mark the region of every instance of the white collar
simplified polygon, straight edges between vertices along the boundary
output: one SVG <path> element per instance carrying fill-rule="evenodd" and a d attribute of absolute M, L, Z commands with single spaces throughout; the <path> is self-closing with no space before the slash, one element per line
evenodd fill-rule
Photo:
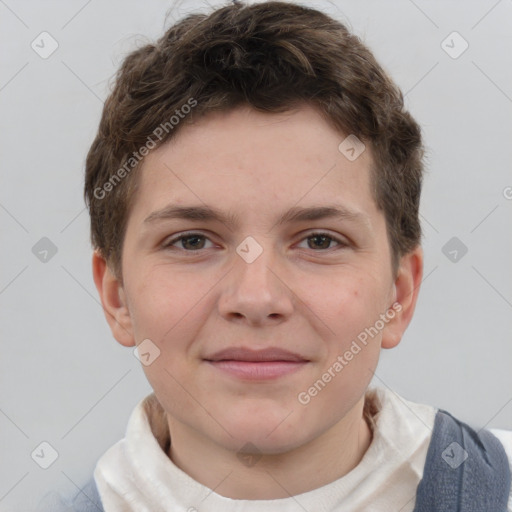
<path fill-rule="evenodd" d="M 398 478 L 414 486 L 420 480 L 436 412 L 433 407 L 409 402 L 390 390 L 382 388 L 373 388 L 367 391 L 367 397 L 373 401 L 379 412 L 375 416 L 376 426 L 371 444 L 359 464 L 345 476 L 322 487 L 293 497 L 273 500 L 235 500 L 220 495 L 196 481 L 174 464 L 167 454 L 169 435 L 165 413 L 153 392 L 138 403 L 130 416 L 125 437 L 110 448 L 99 460 L 93 474 L 106 512 L 152 512 L 174 510 L 240 512 L 266 512 L 273 510 L 292 512 L 303 509 L 318 512 L 329 512 L 343 506 L 344 510 L 363 510 L 366 492 L 373 494 L 376 489 L 389 487 L 389 478 Z"/>

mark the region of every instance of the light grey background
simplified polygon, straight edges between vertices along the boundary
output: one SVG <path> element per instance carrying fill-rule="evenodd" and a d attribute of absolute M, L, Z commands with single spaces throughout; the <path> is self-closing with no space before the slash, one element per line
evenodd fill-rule
<path fill-rule="evenodd" d="M 147 39 L 158 37 L 173 20 L 194 9 L 194 2 L 149 1 L 31 1 L 0 0 L 1 73 L 0 82 L 2 184 L 0 191 L 1 248 L 0 305 L 2 336 L 0 367 L 0 511 L 33 510 L 34 505 L 50 488 L 66 494 L 75 492 L 88 480 L 100 455 L 122 437 L 131 409 L 151 390 L 131 349 L 122 348 L 110 335 L 92 279 L 87 213 L 82 198 L 84 157 L 95 134 L 110 79 L 125 54 Z M 421 212 L 424 231 L 425 275 L 415 317 L 399 347 L 383 352 L 374 383 L 392 388 L 409 400 L 440 406 L 476 426 L 512 428 L 512 221 L 512 35 L 512 1 L 354 1 L 310 3 L 341 19 L 365 40 L 405 93 L 407 106 L 423 127 L 428 156 Z M 30 455 L 43 440 L 53 445 L 60 457 L 47 469 L 41 469 Z M 470 44 L 464 53 L 454 60 L 440 45 L 455 30 Z M 60 45 L 48 59 L 41 58 L 30 46 L 46 30 Z M 442 248 L 454 235 L 469 248 L 467 254 L 454 263 L 443 254 Z M 59 251 L 44 264 L 31 251 L 43 236 L 54 242 Z M 446 43 L 456 52 L 463 42 L 451 36 Z"/>

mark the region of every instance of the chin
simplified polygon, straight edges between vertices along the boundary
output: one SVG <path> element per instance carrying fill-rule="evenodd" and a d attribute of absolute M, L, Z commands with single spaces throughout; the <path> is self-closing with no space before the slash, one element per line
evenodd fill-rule
<path fill-rule="evenodd" d="M 282 453 L 290 450 L 306 441 L 307 433 L 305 425 L 298 422 L 293 413 L 286 417 L 292 409 L 290 408 L 286 413 L 287 409 L 279 409 L 278 414 L 271 414 L 263 412 L 257 415 L 252 414 L 243 416 L 240 414 L 235 418 L 226 418 L 220 421 L 232 435 L 233 433 L 234 438 L 227 438 L 228 443 L 231 444 L 230 449 L 238 450 L 247 443 L 252 443 L 260 450 L 266 453 Z"/>

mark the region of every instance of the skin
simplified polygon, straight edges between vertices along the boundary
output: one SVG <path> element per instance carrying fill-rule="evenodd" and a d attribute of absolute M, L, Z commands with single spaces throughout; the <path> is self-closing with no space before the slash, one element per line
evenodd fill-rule
<path fill-rule="evenodd" d="M 142 165 L 139 188 L 129 216 L 122 256 L 122 279 L 117 279 L 98 251 L 93 254 L 93 275 L 112 333 L 119 343 L 129 348 L 149 338 L 161 352 L 151 365 L 142 367 L 167 415 L 172 442 L 169 458 L 185 472 L 220 495 L 236 499 L 276 499 L 307 492 L 344 476 L 358 464 L 371 443 L 371 432 L 362 415 L 365 392 L 375 370 L 381 349 L 397 346 L 412 317 L 422 277 L 423 257 L 421 246 L 401 258 L 397 274 L 393 276 L 384 213 L 377 208 L 370 192 L 371 147 L 351 163 L 337 148 L 346 136 L 333 129 L 312 106 L 305 105 L 285 114 L 260 113 L 248 107 L 206 115 L 192 125 L 184 126 L 175 138 L 148 154 Z M 277 346 L 300 354 L 310 360 L 300 371 L 269 381 L 243 381 L 214 369 L 202 359 L 218 350 L 235 346 L 258 348 Z M 305 406 L 296 397 L 319 379 L 365 328 L 372 326 L 397 301 L 402 310 Z M 144 218 L 170 204 L 210 206 L 239 215 L 239 226 L 214 221 L 171 219 L 145 224 Z M 293 206 L 307 207 L 330 204 L 341 205 L 361 213 L 362 221 L 330 218 L 277 225 L 276 218 Z M 250 264 L 235 251 L 248 235 L 254 238 L 264 251 Z M 205 237 L 184 239 L 165 249 L 164 243 L 188 230 Z M 237 455 L 239 451 L 256 454 L 251 466 L 243 463 Z M 310 236 L 319 231 L 333 238 L 326 241 Z"/>

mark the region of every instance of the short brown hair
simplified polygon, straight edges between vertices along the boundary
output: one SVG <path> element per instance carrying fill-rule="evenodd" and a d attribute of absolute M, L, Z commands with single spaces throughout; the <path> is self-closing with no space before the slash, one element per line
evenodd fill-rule
<path fill-rule="evenodd" d="M 116 275 L 121 278 L 121 254 L 127 219 L 137 186 L 137 171 L 143 147 L 155 147 L 167 141 L 189 122 L 213 111 L 226 111 L 245 104 L 264 112 L 286 112 L 306 102 L 314 106 L 333 127 L 347 135 L 351 133 L 370 146 L 373 158 L 371 173 L 372 194 L 378 208 L 384 212 L 395 273 L 401 256 L 413 250 L 421 241 L 421 228 L 418 215 L 423 171 L 423 150 L 420 127 L 404 108 L 403 95 L 377 62 L 368 48 L 340 22 L 316 10 L 288 2 L 270 1 L 249 5 L 238 2 L 219 8 L 208 14 L 191 14 L 173 26 L 157 41 L 134 51 L 126 57 L 116 76 L 114 88 L 105 103 L 98 133 L 87 155 L 85 177 L 85 200 L 90 212 L 92 246 L 98 249 Z M 179 111 L 187 114 L 181 122 L 170 123 Z M 184 105 L 195 105 L 186 111 Z"/>

